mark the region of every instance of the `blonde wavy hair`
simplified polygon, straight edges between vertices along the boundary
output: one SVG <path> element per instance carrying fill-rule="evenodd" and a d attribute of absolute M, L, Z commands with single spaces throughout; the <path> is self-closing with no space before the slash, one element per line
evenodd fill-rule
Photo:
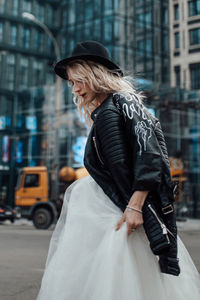
<path fill-rule="evenodd" d="M 66 70 L 67 74 L 70 75 L 70 79 L 78 81 L 88 84 L 91 90 L 97 94 L 105 94 L 105 95 L 118 92 L 132 93 L 137 97 L 139 101 L 142 101 L 144 97 L 141 93 L 136 91 L 131 83 L 124 77 L 118 74 L 116 70 L 111 70 L 100 64 L 92 61 L 86 60 L 88 61 L 80 60 L 75 60 L 67 65 Z M 90 127 L 92 124 L 92 120 L 90 116 L 92 111 L 101 104 L 96 101 L 92 101 L 89 103 L 84 103 L 84 99 L 74 94 L 73 100 L 78 109 L 81 116 L 84 114 L 85 121 Z"/>

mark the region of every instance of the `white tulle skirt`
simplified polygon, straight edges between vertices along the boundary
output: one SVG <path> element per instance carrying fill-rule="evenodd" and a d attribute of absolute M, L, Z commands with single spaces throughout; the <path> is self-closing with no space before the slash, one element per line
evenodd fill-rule
<path fill-rule="evenodd" d="M 145 234 L 142 226 L 135 231 L 128 237 L 125 222 L 119 231 L 115 231 L 115 227 L 122 214 L 121 210 L 107 197 L 103 191 L 92 178 L 88 176 L 73 183 L 66 191 L 64 198 L 64 202 L 61 214 L 51 239 L 49 251 L 40 291 L 36 300 L 170 300 L 200 300 L 200 281 L 199 274 L 194 265 L 189 254 L 180 239 L 178 237 L 178 256 L 180 260 L 181 273 L 178 277 L 161 273 L 159 269 L 158 260 L 156 256 L 152 254 Z"/>

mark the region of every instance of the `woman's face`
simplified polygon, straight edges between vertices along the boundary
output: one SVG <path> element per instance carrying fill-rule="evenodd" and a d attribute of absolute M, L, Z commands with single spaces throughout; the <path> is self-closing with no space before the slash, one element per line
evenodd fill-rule
<path fill-rule="evenodd" d="M 78 96 L 83 98 L 85 103 L 88 103 L 92 101 L 96 98 L 97 94 L 91 90 L 91 89 L 87 83 L 75 80 L 70 76 L 70 72 L 68 72 L 68 78 L 69 84 L 71 84 L 73 86 L 72 93 Z"/>

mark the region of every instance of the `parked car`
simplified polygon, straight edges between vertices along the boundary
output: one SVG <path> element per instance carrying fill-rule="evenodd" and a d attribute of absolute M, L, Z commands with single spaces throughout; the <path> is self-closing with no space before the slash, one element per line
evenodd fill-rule
<path fill-rule="evenodd" d="M 1 206 L 0 209 L 0 221 L 9 220 L 13 223 L 17 217 L 18 219 L 19 217 L 19 216 L 16 210 L 11 208 L 12 207 L 6 206 Z"/>

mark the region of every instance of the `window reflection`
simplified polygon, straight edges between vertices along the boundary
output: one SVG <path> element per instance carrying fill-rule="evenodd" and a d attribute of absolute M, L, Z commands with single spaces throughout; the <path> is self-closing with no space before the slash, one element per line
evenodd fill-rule
<path fill-rule="evenodd" d="M 93 4 L 91 0 L 85 0 L 85 16 L 86 20 L 88 20 L 92 18 L 93 16 Z"/>

